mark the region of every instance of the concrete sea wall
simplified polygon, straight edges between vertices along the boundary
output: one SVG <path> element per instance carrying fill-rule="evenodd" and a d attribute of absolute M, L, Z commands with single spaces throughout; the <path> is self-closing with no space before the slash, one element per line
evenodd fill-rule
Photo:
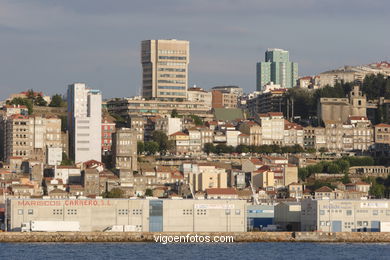
<path fill-rule="evenodd" d="M 210 236 L 211 238 L 215 236 L 232 236 L 235 242 L 340 242 L 373 243 L 381 243 L 385 242 L 390 243 L 390 233 L 347 233 L 341 232 L 337 233 L 317 232 L 253 232 L 231 233 L 185 233 L 177 232 L 155 233 L 150 233 L 128 232 L 124 233 L 82 232 L 33 232 L 29 233 L 11 232 L 2 232 L 0 235 L 0 242 L 156 242 L 155 238 L 160 235 L 167 236 L 196 236 Z"/>

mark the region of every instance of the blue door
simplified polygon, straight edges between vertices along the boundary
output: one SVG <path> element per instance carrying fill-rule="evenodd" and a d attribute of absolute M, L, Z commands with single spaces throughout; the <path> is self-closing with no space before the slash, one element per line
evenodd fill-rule
<path fill-rule="evenodd" d="M 380 222 L 378 221 L 371 221 L 371 232 L 379 232 L 380 230 Z"/>
<path fill-rule="evenodd" d="M 342 222 L 340 221 L 332 221 L 332 232 L 341 232 L 342 230 Z"/>
<path fill-rule="evenodd" d="M 162 232 L 163 230 L 163 201 L 161 200 L 151 200 L 149 203 L 149 232 Z"/>

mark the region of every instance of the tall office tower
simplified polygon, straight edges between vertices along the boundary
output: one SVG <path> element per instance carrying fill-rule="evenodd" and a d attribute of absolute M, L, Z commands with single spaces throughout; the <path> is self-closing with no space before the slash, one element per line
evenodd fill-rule
<path fill-rule="evenodd" d="M 142 84 L 143 88 L 142 95 L 145 98 L 155 98 L 167 100 L 186 99 L 187 94 L 188 82 L 189 47 L 189 41 L 173 40 L 146 40 L 141 42 L 141 60 L 143 72 L 143 80 Z"/>
<path fill-rule="evenodd" d="M 85 84 L 81 83 L 76 83 L 68 86 L 67 98 L 68 102 L 68 120 L 69 142 L 69 148 L 70 158 L 76 162 L 84 162 L 90 160 L 94 160 L 101 161 L 101 109 L 102 98 L 100 90 L 94 90 L 87 88 Z"/>
<path fill-rule="evenodd" d="M 265 62 L 261 62 L 257 63 L 257 90 L 260 91 L 262 90 L 263 86 L 272 82 L 275 84 L 279 85 L 283 88 L 290 88 L 295 86 L 298 79 L 298 64 L 293 62 L 289 62 L 289 52 L 285 50 L 279 49 L 268 49 L 265 54 Z"/>

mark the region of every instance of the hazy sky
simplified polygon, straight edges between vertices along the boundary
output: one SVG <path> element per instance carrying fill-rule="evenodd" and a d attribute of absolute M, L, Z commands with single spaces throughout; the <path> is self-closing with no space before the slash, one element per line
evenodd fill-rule
<path fill-rule="evenodd" d="M 264 60 L 264 53 L 267 48 L 282 48 L 290 51 L 290 59 L 299 63 L 299 76 L 315 74 L 345 65 L 355 65 L 390 59 L 390 0 L 191 0 L 0 0 L 0 101 L 12 93 L 28 89 L 41 90 L 48 94 L 64 93 L 68 84 L 75 82 L 86 82 L 90 87 L 102 90 L 105 98 L 138 95 L 141 84 L 140 41 L 147 39 L 166 39 L 173 38 L 190 41 L 190 86 L 194 84 L 207 89 L 215 85 L 234 84 L 241 86 L 248 92 L 255 90 L 256 62 Z"/>

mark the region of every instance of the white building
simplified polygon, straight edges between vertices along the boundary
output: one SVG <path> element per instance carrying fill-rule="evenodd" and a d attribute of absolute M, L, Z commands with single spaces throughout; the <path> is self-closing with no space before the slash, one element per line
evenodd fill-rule
<path fill-rule="evenodd" d="M 182 119 L 180 118 L 173 118 L 169 116 L 164 116 L 166 117 L 158 118 L 156 120 L 155 130 L 158 130 L 163 132 L 169 136 L 170 135 L 174 133 L 178 132 L 182 130 Z"/>
<path fill-rule="evenodd" d="M 60 147 L 47 147 L 47 154 L 46 152 L 47 159 L 46 163 L 49 165 L 60 165 L 60 164 L 62 160 L 62 148 Z"/>
<path fill-rule="evenodd" d="M 68 86 L 68 118 L 69 140 L 69 144 L 70 158 L 77 162 L 84 162 L 92 159 L 94 160 L 101 161 L 101 107 L 102 99 L 100 91 L 87 88 L 85 84 L 81 83 L 76 83 Z"/>
<path fill-rule="evenodd" d="M 269 145 L 273 144 L 282 145 L 284 142 L 284 134 L 285 126 L 284 128 L 285 123 L 283 115 L 281 112 L 270 112 L 266 114 L 260 114 L 258 115 L 262 129 L 262 144 Z"/>

